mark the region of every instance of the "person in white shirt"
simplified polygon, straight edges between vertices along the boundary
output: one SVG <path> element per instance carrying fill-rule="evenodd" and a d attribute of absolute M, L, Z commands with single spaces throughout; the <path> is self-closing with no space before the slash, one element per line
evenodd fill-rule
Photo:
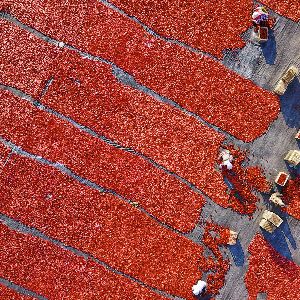
<path fill-rule="evenodd" d="M 196 285 L 195 284 L 192 288 L 193 293 L 195 296 L 199 296 L 206 292 L 207 283 L 205 281 L 199 280 Z"/>
<path fill-rule="evenodd" d="M 229 170 L 231 170 L 233 167 L 232 163 L 233 159 L 233 156 L 231 155 L 229 150 L 225 149 L 223 150 L 222 151 L 219 156 L 219 159 L 222 158 L 222 164 L 221 162 L 220 166 L 221 170 L 223 165 L 224 166 Z"/>

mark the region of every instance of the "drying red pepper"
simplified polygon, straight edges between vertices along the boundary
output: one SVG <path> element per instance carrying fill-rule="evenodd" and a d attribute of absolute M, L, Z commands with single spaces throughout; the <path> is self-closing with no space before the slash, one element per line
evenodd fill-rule
<path fill-rule="evenodd" d="M 4 278 L 26 288 L 51 300 L 63 299 L 70 300 L 101 299 L 111 299 L 166 300 L 166 298 L 157 294 L 149 289 L 121 275 L 115 273 L 96 263 L 90 259 L 87 260 L 48 241 L 12 230 L 8 228 L 0 223 L 0 277 Z M 11 298 L 5 298 L 0 288 L 1 296 L 1 300 L 19 300 L 31 299 L 27 297 L 18 297 L 15 292 Z"/>
<path fill-rule="evenodd" d="M 219 248 L 224 245 L 228 243 L 230 235 L 230 230 L 211 222 L 207 222 L 205 228 L 202 240 L 203 243 L 207 248 L 211 250 L 214 256 L 210 256 L 205 258 L 200 258 L 200 267 L 203 271 L 208 272 L 212 272 L 212 274 L 209 274 L 207 278 L 207 292 L 216 295 L 223 286 L 225 282 L 225 277 L 230 267 L 229 260 L 223 258 L 223 256 Z"/>
<path fill-rule="evenodd" d="M 199 217 L 201 209 L 204 203 L 204 198 L 173 176 L 158 168 L 141 157 L 117 148 L 77 128 L 70 123 L 37 108 L 25 100 L 15 96 L 9 92 L 0 90 L 1 101 L 0 106 L 0 128 L 2 137 L 11 141 L 30 153 L 41 156 L 51 161 L 63 164 L 82 177 L 90 180 L 105 188 L 113 190 L 128 199 L 136 202 L 150 213 L 163 222 L 181 231 L 189 231 L 193 229 Z"/>
<path fill-rule="evenodd" d="M 300 267 L 293 262 L 280 255 L 261 235 L 257 234 L 251 243 L 248 249 L 250 253 L 249 266 L 245 279 L 245 283 L 249 294 L 249 300 L 256 300 L 259 293 L 267 293 L 267 300 L 276 300 L 281 299 L 294 300 L 299 299 L 300 289 Z"/>
<path fill-rule="evenodd" d="M 295 22 L 298 22 L 300 19 L 300 8 L 299 1 L 297 0 L 263 0 L 260 2 L 266 5 L 271 9 L 274 10 L 279 14 L 282 15 L 291 19 Z"/>
<path fill-rule="evenodd" d="M 49 0 L 37 0 L 33 8 L 31 0 L 14 1 L 10 8 L 11 13 L 22 21 L 46 34 L 63 41 L 85 52 L 102 57 L 116 64 L 125 71 L 134 76 L 135 80 L 163 96 L 175 101 L 183 107 L 197 114 L 208 122 L 217 126 L 240 139 L 247 142 L 251 141 L 264 133 L 268 128 L 271 122 L 277 118 L 280 108 L 278 96 L 257 86 L 253 82 L 242 77 L 208 56 L 192 52 L 181 46 L 159 39 L 149 33 L 140 25 L 129 18 L 110 8 L 99 1 L 81 2 L 74 0 L 74 5 L 64 6 Z"/>

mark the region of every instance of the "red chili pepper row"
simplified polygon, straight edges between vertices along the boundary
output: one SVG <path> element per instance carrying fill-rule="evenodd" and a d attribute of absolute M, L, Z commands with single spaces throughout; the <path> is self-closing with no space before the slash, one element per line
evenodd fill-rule
<path fill-rule="evenodd" d="M 40 100 L 44 104 L 60 112 L 89 127 L 111 139 L 125 146 L 130 147 L 142 153 L 193 183 L 201 189 L 217 203 L 221 204 L 224 197 L 229 198 L 225 193 L 226 189 L 221 173 L 215 170 L 215 162 L 218 155 L 220 146 L 224 138 L 222 135 L 195 120 L 184 113 L 133 89 L 119 83 L 111 73 L 111 66 L 98 62 L 86 60 L 69 52 L 67 57 L 61 61 L 62 69 L 54 76 L 54 80 L 47 92 Z M 223 195 L 217 194 L 215 190 L 223 191 Z"/>
<path fill-rule="evenodd" d="M 40 164 L 30 159 L 14 155 L 0 177 L 1 195 L 0 212 L 20 221 L 28 226 L 36 228 L 44 232 L 48 235 L 76 248 L 89 253 L 113 267 L 140 280 L 149 285 L 183 297 L 190 297 L 192 284 L 202 275 L 198 267 L 198 260 L 202 255 L 202 248 L 188 239 L 162 227 L 155 221 L 131 205 L 110 194 L 103 194 L 81 184 L 51 167 Z"/>
<path fill-rule="evenodd" d="M 0 285 L 0 292 L 1 300 L 26 300 L 35 299 L 31 297 L 19 294 L 18 292 L 7 287 L 1 284 Z"/>
<path fill-rule="evenodd" d="M 91 261 L 78 256 L 51 243 L 32 236 L 14 231 L 1 224 L 0 225 L 0 276 L 39 294 L 50 300 L 64 299 L 73 300 L 100 299 L 107 299 L 164 300 L 166 298 L 159 295 L 135 282 L 113 272 L 108 270 L 104 267 Z M 2 299 L 18 299 L 16 298 L 1 298 Z"/>
<path fill-rule="evenodd" d="M 251 255 L 249 259 L 249 266 L 248 271 L 245 277 L 245 282 L 249 295 L 249 300 L 256 300 L 259 293 L 267 293 L 267 300 L 287 299 L 292 300 L 299 299 L 300 289 L 300 267 L 293 262 L 283 257 L 276 251 L 270 245 L 261 235 L 256 235 L 250 245 L 248 250 Z"/>
<path fill-rule="evenodd" d="M 59 9 L 49 1 L 39 0 L 33 8 L 29 0 L 23 0 L 12 3 L 9 11 L 24 22 L 47 34 L 60 39 L 84 51 L 100 56 L 113 62 L 135 77 L 137 81 L 149 87 L 158 93 L 175 101 L 187 109 L 196 113 L 209 122 L 219 127 L 244 141 L 251 141 L 265 132 L 270 124 L 277 116 L 280 108 L 278 97 L 273 94 L 258 87 L 252 82 L 243 78 L 212 59 L 189 51 L 182 47 L 156 38 L 135 22 L 115 11 L 98 1 L 84 2 L 76 8 L 71 3 L 65 7 Z M 72 0 L 77 4 L 77 0 Z"/>
<path fill-rule="evenodd" d="M 194 47 L 210 53 L 221 58 L 223 55 L 222 51 L 229 48 L 239 48 L 244 47 L 245 43 L 240 36 L 249 26 L 252 9 L 252 2 L 248 0 L 241 1 L 237 4 L 232 1 L 222 0 L 217 2 L 213 1 L 167 1 L 162 2 L 157 0 L 155 1 L 113 0 L 112 2 L 123 10 L 128 14 L 136 17 L 156 32 L 164 36 L 182 41 Z"/>
<path fill-rule="evenodd" d="M 59 64 L 57 61 L 61 50 L 50 44 L 45 42 L 17 26 L 6 20 L 0 19 L 0 25 L 1 29 L 0 34 L 1 39 L 0 50 L 0 83 L 3 84 L 15 87 L 35 97 L 39 95 L 43 89 L 47 81 L 54 73 Z"/>
<path fill-rule="evenodd" d="M 0 114 L 0 123 L 1 135 L 21 147 L 25 150 L 55 162 L 62 163 L 79 175 L 107 188 L 114 190 L 128 199 L 137 202 L 149 212 L 162 221 L 182 231 L 190 231 L 198 220 L 204 201 L 203 197 L 172 176 L 157 168 L 140 157 L 109 145 L 101 140 L 82 131 L 71 124 L 35 107 L 24 100 L 16 97 L 6 91 L 1 91 Z"/>
<path fill-rule="evenodd" d="M 41 101 L 47 105 L 84 124 L 122 144 L 140 151 L 169 169 L 187 179 L 201 189 L 218 204 L 226 208 L 228 204 L 229 197 L 226 193 L 226 188 L 221 175 L 214 167 L 215 161 L 223 136 L 192 118 L 168 105 L 159 102 L 151 97 L 118 83 L 115 77 L 111 75 L 111 67 L 105 64 L 80 58 L 77 54 L 66 51 L 68 54 L 59 56 L 59 66 L 54 74 L 48 74 L 54 77 L 54 81 Z M 22 30 L 16 30 L 13 26 L 10 33 L 12 40 L 18 40 L 18 36 L 24 34 Z M 27 60 L 21 56 L 10 54 L 10 60 L 19 60 L 24 64 Z M 36 41 L 32 42 L 27 35 L 27 43 L 40 47 Z M 195 222 L 198 218 L 197 212 L 192 212 Z M 40 75 L 35 73 L 28 77 L 29 82 L 31 76 L 34 78 Z M 14 68 L 15 75 L 18 74 L 18 68 Z M 196 208 L 201 207 L 196 202 Z M 13 84 L 18 86 L 17 81 Z"/>
<path fill-rule="evenodd" d="M 297 0 L 262 0 L 261 2 L 277 12 L 277 13 L 289 18 L 296 22 L 300 21 L 300 8 L 299 1 Z"/>

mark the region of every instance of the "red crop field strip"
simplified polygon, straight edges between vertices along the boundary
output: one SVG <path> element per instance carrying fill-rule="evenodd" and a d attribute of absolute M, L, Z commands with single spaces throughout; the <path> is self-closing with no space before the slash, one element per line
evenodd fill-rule
<path fill-rule="evenodd" d="M 169 169 L 187 179 L 201 189 L 217 203 L 224 207 L 231 207 L 242 213 L 250 213 L 242 208 L 238 208 L 226 192 L 226 187 L 220 173 L 214 169 L 214 164 L 223 136 L 169 106 L 161 103 L 150 97 L 136 91 L 117 82 L 111 74 L 110 66 L 92 61 L 86 61 L 76 55 L 69 54 L 60 58 L 61 70 L 57 75 L 52 75 L 55 79 L 46 96 L 41 99 L 45 104 L 49 105 L 80 122 L 111 138 L 140 151 Z M 154 120 L 154 111 L 157 111 L 157 116 Z M 117 100 L 111 101 L 112 98 Z"/>
<path fill-rule="evenodd" d="M 5 20 L 0 19 L 0 35 L 1 39 L 0 48 L 0 84 L 3 84 L 13 86 L 33 96 L 38 96 L 44 87 L 46 82 L 55 71 L 58 57 L 61 50 L 43 41 L 31 34 Z"/>
<path fill-rule="evenodd" d="M 261 2 L 268 6 L 271 9 L 275 10 L 277 13 L 289 18 L 296 22 L 300 21 L 300 5 L 299 0 L 262 0 Z"/>
<path fill-rule="evenodd" d="M 22 21 L 38 29 L 42 28 L 44 33 L 49 34 L 85 51 L 100 56 L 113 62 L 135 77 L 139 82 L 151 88 L 158 93 L 175 101 L 187 109 L 196 113 L 204 119 L 244 141 L 251 141 L 265 132 L 272 121 L 277 117 L 279 110 L 279 104 L 278 97 L 273 94 L 258 87 L 248 80 L 227 69 L 221 64 L 210 58 L 193 53 L 177 45 L 160 40 L 149 34 L 141 26 L 101 3 L 94 1 L 90 2 L 87 9 L 79 12 L 83 19 L 75 19 L 69 26 L 58 27 L 59 21 L 63 19 L 66 14 L 74 15 L 74 10 L 58 10 L 48 2 L 41 1 L 41 4 L 29 11 L 23 0 L 12 4 L 7 9 Z M 68 28 L 73 27 L 78 29 L 81 25 L 81 29 L 75 34 L 69 34 Z M 47 7 L 48 14 L 45 18 L 43 6 Z M 41 23 L 47 23 L 47 26 L 40 26 Z M 26 13 L 22 14 L 26 8 Z"/>
<path fill-rule="evenodd" d="M 170 38 L 180 40 L 191 46 L 212 54 L 219 57 L 223 56 L 222 51 L 227 48 L 242 48 L 245 44 L 240 35 L 247 30 L 250 24 L 250 18 L 253 4 L 252 1 L 244 0 L 237 3 L 231 0 L 210 1 L 173 1 L 169 0 L 163 1 L 158 0 L 154 1 L 144 0 L 140 1 L 130 0 L 112 0 L 111 2 L 123 10 L 128 14 L 137 18 L 156 32 L 161 35 Z"/>
<path fill-rule="evenodd" d="M 202 248 L 190 240 L 164 228 L 155 221 L 131 205 L 110 194 L 102 194 L 97 191 L 83 185 L 52 167 L 46 166 L 24 157 L 14 155 L 0 177 L 0 184 L 2 188 L 2 196 L 0 206 L 0 212 L 20 221 L 24 224 L 39 229 L 48 235 L 76 248 L 89 253 L 113 267 L 140 280 L 149 285 L 183 297 L 190 298 L 191 287 L 202 275 L 198 262 L 201 256 L 204 261 Z"/>
<path fill-rule="evenodd" d="M 12 12 L 23 22 L 35 28 L 40 31 L 59 39 L 64 39 L 66 32 L 71 35 L 75 35 L 80 29 L 82 21 L 88 9 L 88 1 L 86 0 L 81 1 L 79 0 L 58 1 L 48 0 L 43 1 L 37 0 L 34 1 L 30 0 L 2 0 L 0 6 L 1 10 L 8 12 Z M 58 18 L 53 18 L 53 13 L 60 17 Z"/>
<path fill-rule="evenodd" d="M 215 195 L 215 199 L 227 197 L 214 193 L 218 186 L 225 188 L 221 174 L 214 169 L 214 164 L 224 136 L 197 121 L 179 110 L 173 108 L 167 104 L 161 103 L 152 97 L 119 83 L 112 73 L 111 66 L 103 63 L 87 60 L 72 52 L 65 56 L 61 56 L 59 61 L 60 67 L 59 72 L 49 73 L 49 77 L 53 77 L 54 81 L 43 98 L 39 98 L 43 103 L 104 135 L 125 145 L 140 151 L 172 171 L 177 173 L 201 188 L 206 187 L 209 196 Z M 38 48 L 38 41 L 27 38 L 24 48 Z M 12 30 L 12 40 L 17 41 L 20 31 Z M 19 69 L 15 67 L 14 71 L 17 78 L 22 75 Z M 10 53 L 10 59 L 18 60 L 19 52 L 15 56 Z M 26 64 L 26 59 L 20 58 L 22 64 Z M 34 78 L 38 74 L 28 74 L 29 75 Z M 37 53 L 36 57 L 44 55 Z M 13 85 L 18 87 L 18 81 Z M 213 195 L 210 190 L 214 190 Z"/>
<path fill-rule="evenodd" d="M 192 230 L 199 218 L 201 209 L 204 203 L 203 197 L 172 176 L 157 168 L 140 157 L 107 144 L 103 141 L 88 134 L 75 127 L 68 122 L 62 120 L 55 116 L 40 110 L 25 100 L 16 97 L 6 91 L 1 91 L 0 96 L 2 97 L 0 114 L 1 120 L 0 127 L 2 136 L 33 154 L 41 156 L 52 161 L 61 163 L 73 170 L 77 174 L 94 182 L 106 188 L 111 189 L 133 201 L 137 201 L 142 207 L 162 221 L 182 231 Z"/>
<path fill-rule="evenodd" d="M 29 296 L 22 295 L 15 291 L 1 284 L 0 285 L 0 292 L 1 300 L 31 300 L 35 299 Z"/>
<path fill-rule="evenodd" d="M 299 299 L 300 289 L 300 267 L 293 262 L 288 260 L 280 255 L 271 246 L 261 235 L 256 235 L 254 239 L 251 243 L 248 250 L 251 255 L 249 261 L 249 268 L 245 278 L 246 287 L 249 293 L 249 300 L 257 300 L 257 293 L 267 293 L 267 300 L 274 300 L 281 299 L 292 300 Z"/>
<path fill-rule="evenodd" d="M 124 85 L 120 84 L 112 74 L 111 67 L 105 64 L 87 60 L 71 53 L 63 61 L 63 69 L 54 76 L 54 80 L 46 93 L 40 100 L 44 104 L 107 137 L 125 146 L 130 147 L 140 152 L 191 182 L 201 189 L 217 203 L 222 205 L 228 198 L 221 173 L 215 170 L 215 164 L 224 136 L 197 121 L 193 118 L 176 109 L 153 98 Z"/>
<path fill-rule="evenodd" d="M 167 298 L 165 298 L 138 284 L 120 275 L 118 275 L 97 264 L 90 260 L 86 260 L 49 242 L 11 230 L 1 224 L 0 227 L 0 276 L 39 294 L 50 300 L 64 299 L 73 300 L 99 299 L 111 299 L 162 300 Z"/>

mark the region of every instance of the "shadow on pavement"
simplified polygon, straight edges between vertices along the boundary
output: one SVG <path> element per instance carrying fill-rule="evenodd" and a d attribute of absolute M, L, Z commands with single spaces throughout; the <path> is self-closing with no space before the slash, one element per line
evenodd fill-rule
<path fill-rule="evenodd" d="M 297 249 L 297 245 L 295 240 L 290 229 L 288 222 L 287 223 L 288 214 L 282 211 L 278 208 L 278 211 L 275 211 L 276 214 L 280 216 L 283 220 L 283 222 L 280 226 L 279 230 L 280 230 L 284 233 L 286 237 L 289 241 L 291 245 L 294 250 Z"/>
<path fill-rule="evenodd" d="M 271 244 L 274 249 L 284 257 L 290 260 L 292 260 L 292 255 L 287 242 L 286 237 L 288 239 L 293 249 L 297 248 L 296 242 L 291 232 L 289 225 L 287 221 L 287 214 L 283 212 L 282 212 L 279 208 L 274 210 L 275 213 L 280 216 L 283 220 L 283 222 L 278 229 L 277 229 L 272 233 L 270 233 L 264 230 L 261 230 L 262 233 L 266 240 Z"/>
<path fill-rule="evenodd" d="M 266 240 L 271 244 L 274 249 L 284 257 L 290 260 L 292 260 L 292 255 L 290 251 L 284 234 L 281 230 L 277 229 L 272 233 L 270 233 L 264 230 L 262 230 L 262 233 Z"/>
<path fill-rule="evenodd" d="M 287 162 L 285 161 L 286 166 L 289 173 L 292 179 L 293 179 L 300 175 L 300 165 L 296 166 L 292 166 Z"/>
<path fill-rule="evenodd" d="M 274 31 L 270 29 L 269 32 L 269 37 L 267 42 L 262 44 L 261 45 L 262 52 L 264 56 L 266 63 L 270 65 L 274 65 L 275 63 L 276 58 L 277 54 L 276 46 L 276 42 L 274 34 Z"/>
<path fill-rule="evenodd" d="M 228 245 L 228 248 L 233 258 L 235 265 L 239 267 L 244 265 L 245 258 L 243 249 L 239 240 L 238 239 L 236 245 Z"/>

